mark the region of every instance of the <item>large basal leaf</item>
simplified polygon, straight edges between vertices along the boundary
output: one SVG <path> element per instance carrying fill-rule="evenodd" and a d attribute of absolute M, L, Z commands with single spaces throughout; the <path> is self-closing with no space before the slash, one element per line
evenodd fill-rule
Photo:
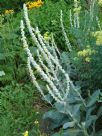
<path fill-rule="evenodd" d="M 62 102 L 62 104 L 60 103 L 55 103 L 55 106 L 57 110 L 61 113 L 63 113 L 69 115 L 69 111 L 74 117 L 75 118 L 79 121 L 80 119 L 80 108 L 81 104 L 68 104 L 67 102 L 65 106 Z"/>
<path fill-rule="evenodd" d="M 85 136 L 82 130 L 76 129 L 73 128 L 73 129 L 64 130 L 61 132 L 56 133 L 51 136 Z"/>
<path fill-rule="evenodd" d="M 102 136 L 102 130 L 101 130 L 94 135 L 96 136 Z"/>
<path fill-rule="evenodd" d="M 49 129 L 53 129 L 59 127 L 65 123 L 67 120 L 68 122 L 68 117 L 65 115 L 54 110 L 53 110 L 46 112 L 43 117 L 43 120 L 45 120 L 49 122 L 49 127 L 48 125 Z"/>
<path fill-rule="evenodd" d="M 45 95 L 46 100 L 51 103 L 53 102 L 53 98 L 50 94 L 46 94 L 48 95 Z M 43 99 L 44 99 L 44 98 L 43 97 Z"/>
<path fill-rule="evenodd" d="M 100 90 L 96 90 L 89 98 L 87 103 L 87 107 L 90 107 L 96 103 L 98 96 L 99 98 Z"/>
<path fill-rule="evenodd" d="M 96 107 L 96 105 L 95 105 L 91 107 L 88 107 L 86 110 L 86 120 L 90 119 L 89 118 L 89 115 L 90 117 L 92 112 Z"/>
<path fill-rule="evenodd" d="M 102 105 L 101 105 L 97 113 L 97 117 L 98 117 L 102 116 Z"/>
<path fill-rule="evenodd" d="M 62 62 L 62 63 L 66 63 L 70 62 L 69 59 L 68 52 L 63 52 L 60 57 L 62 58 L 60 58 Z"/>
<path fill-rule="evenodd" d="M 57 103 L 56 101 L 55 106 L 55 107 L 58 111 L 58 112 L 66 114 L 65 113 L 65 107 L 63 103 Z"/>
<path fill-rule="evenodd" d="M 81 101 L 79 97 L 80 96 L 77 96 L 73 94 L 69 94 L 67 98 L 67 102 L 71 104 L 80 102 Z"/>

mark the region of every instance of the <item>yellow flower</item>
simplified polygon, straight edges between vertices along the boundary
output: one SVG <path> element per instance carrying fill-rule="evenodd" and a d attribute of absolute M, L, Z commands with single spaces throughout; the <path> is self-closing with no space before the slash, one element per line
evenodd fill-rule
<path fill-rule="evenodd" d="M 81 7 L 79 4 L 80 4 L 80 1 L 78 0 L 74 0 L 74 10 L 73 10 L 76 15 L 76 13 L 79 14 L 80 13 Z"/>
<path fill-rule="evenodd" d="M 78 6 L 80 7 L 74 8 L 74 12 L 76 13 L 80 13 L 81 7 L 82 6 Z"/>
<path fill-rule="evenodd" d="M 84 49 L 83 52 L 83 57 L 88 56 L 88 52 L 89 53 L 87 49 Z"/>
<path fill-rule="evenodd" d="M 102 0 L 99 0 L 98 3 L 99 6 L 102 6 Z"/>
<path fill-rule="evenodd" d="M 23 135 L 24 136 L 28 136 L 28 131 L 25 131 Z"/>
<path fill-rule="evenodd" d="M 77 55 L 78 53 L 78 56 L 83 56 L 83 51 L 78 51 Z"/>
<path fill-rule="evenodd" d="M 51 33 L 48 32 L 44 33 L 44 38 L 47 42 L 48 41 L 51 39 L 50 34 Z"/>
<path fill-rule="evenodd" d="M 28 45 L 23 45 L 23 48 L 28 48 Z"/>
<path fill-rule="evenodd" d="M 38 120 L 35 120 L 34 122 L 35 126 L 37 124 L 39 124 Z"/>
<path fill-rule="evenodd" d="M 10 14 L 14 13 L 14 10 L 10 9 L 12 10 L 5 10 L 5 14 Z"/>
<path fill-rule="evenodd" d="M 96 37 L 100 35 L 102 35 L 102 31 L 95 31 L 97 32 L 92 32 L 92 36 Z"/>
<path fill-rule="evenodd" d="M 96 43 L 98 46 L 102 45 L 102 36 L 99 36 L 96 41 Z"/>
<path fill-rule="evenodd" d="M 77 52 L 78 56 L 86 57 L 89 56 L 93 54 L 95 54 L 95 50 L 91 49 L 90 46 L 87 46 L 87 48 L 82 50 L 83 51 L 79 51 L 78 54 Z"/>
<path fill-rule="evenodd" d="M 35 2 L 27 2 L 26 4 L 28 8 L 29 9 L 41 7 L 43 3 L 41 0 L 39 0 Z"/>
<path fill-rule="evenodd" d="M 74 0 L 74 3 L 78 3 L 77 4 L 81 2 L 78 0 Z"/>
<path fill-rule="evenodd" d="M 78 0 L 74 0 L 74 3 L 78 2 L 76 1 Z"/>
<path fill-rule="evenodd" d="M 39 114 L 39 112 L 36 112 L 36 114 Z"/>
<path fill-rule="evenodd" d="M 91 59 L 88 57 L 86 57 L 85 60 L 86 62 L 90 62 Z"/>
<path fill-rule="evenodd" d="M 96 45 L 100 46 L 101 44 L 102 46 L 102 31 L 97 31 L 91 34 L 96 38 Z"/>
<path fill-rule="evenodd" d="M 86 49 L 83 50 L 78 52 L 78 56 L 84 56 L 82 57 L 88 56 L 90 50 Z"/>
<path fill-rule="evenodd" d="M 37 65 L 36 70 L 37 68 L 37 72 L 41 72 L 42 71 L 39 65 L 38 67 Z"/>

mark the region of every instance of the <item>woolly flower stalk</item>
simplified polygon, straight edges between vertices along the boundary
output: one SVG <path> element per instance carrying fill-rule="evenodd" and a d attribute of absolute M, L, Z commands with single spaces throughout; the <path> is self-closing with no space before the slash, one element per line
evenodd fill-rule
<path fill-rule="evenodd" d="M 99 18 L 96 16 L 96 18 L 97 24 L 101 32 L 101 30 L 102 30 Z"/>
<path fill-rule="evenodd" d="M 82 7 L 78 4 L 80 4 L 80 1 L 76 0 L 74 0 L 74 4 L 73 15 L 71 10 L 70 8 L 69 14 L 70 26 L 78 29 L 79 27 L 80 29 L 80 15 L 79 17 L 80 13 Z"/>
<path fill-rule="evenodd" d="M 63 21 L 63 17 L 62 19 L 63 15 L 62 11 L 61 9 L 60 15 L 60 19 L 62 31 L 65 39 L 66 44 L 70 52 L 72 50 L 71 47 L 71 45 L 68 38 L 64 28 Z"/>
<path fill-rule="evenodd" d="M 30 57 L 28 57 L 28 59 L 27 64 L 30 75 L 32 79 L 32 81 L 36 87 L 42 95 L 45 99 L 45 97 L 44 94 L 42 90 L 37 82 L 35 77 L 33 73 L 33 71 L 30 64 L 31 62 L 30 61 Z M 21 32 L 23 44 L 23 47 L 27 50 L 28 49 L 28 45 L 26 39 L 24 31 L 24 25 L 22 20 L 21 23 Z"/>
<path fill-rule="evenodd" d="M 36 80 L 35 75 L 34 77 L 33 71 L 30 64 L 31 62 L 30 63 L 30 58 L 28 56 L 28 60 L 27 64 L 30 76 L 32 79 L 32 81 L 41 94 L 45 99 L 45 96 L 37 81 Z"/>
<path fill-rule="evenodd" d="M 73 27 L 72 18 L 72 12 L 70 8 L 70 26 Z"/>
<path fill-rule="evenodd" d="M 51 80 L 55 79 L 53 78 L 55 77 L 52 77 L 50 73 L 50 69 L 44 64 L 41 56 L 39 53 L 39 50 L 37 50 L 37 55 L 40 63 L 42 67 L 46 72 L 46 73 Z"/>
<path fill-rule="evenodd" d="M 48 93 L 52 96 L 55 101 L 61 103 L 65 104 L 66 102 L 67 96 L 69 95 L 70 87 L 75 91 L 78 96 L 79 96 L 83 103 L 85 105 L 84 101 L 80 94 L 76 88 L 73 83 L 70 79 L 69 75 L 63 68 L 60 63 L 59 58 L 57 55 L 57 53 L 58 53 L 60 57 L 60 53 L 54 41 L 53 36 L 51 39 L 52 46 L 50 47 L 48 43 L 47 44 L 45 40 L 44 42 L 44 37 L 41 35 L 39 30 L 37 26 L 36 29 L 32 28 L 30 21 L 28 17 L 28 14 L 26 5 L 24 3 L 24 18 L 29 32 L 32 38 L 33 43 L 34 42 L 38 49 L 37 54 L 37 56 L 39 60 L 39 62 L 38 62 L 33 58 L 31 53 L 28 47 L 27 41 L 24 30 L 25 27 L 24 26 L 23 21 L 21 21 L 21 32 L 23 44 L 23 46 L 28 56 L 28 69 L 33 82 L 36 87 L 43 97 L 47 100 L 43 90 L 41 88 L 36 78 L 32 69 L 33 66 L 34 68 L 44 81 L 46 83 L 46 87 L 48 91 Z M 68 44 L 70 44 L 66 36 L 66 34 L 63 25 L 62 16 L 62 12 L 61 14 L 61 21 L 63 32 L 64 32 L 65 38 Z M 59 72 L 65 77 L 64 81 L 60 80 L 59 79 L 58 74 L 59 76 Z M 62 82 L 66 83 L 64 87 Z M 49 46 L 50 48 L 49 50 Z"/>
<path fill-rule="evenodd" d="M 31 69 L 31 68 L 30 64 L 31 62 L 34 67 L 43 78 L 47 83 L 48 81 L 48 83 L 53 90 L 55 92 L 52 92 L 54 97 L 53 98 L 59 102 L 63 101 L 63 99 L 60 94 L 56 87 L 52 81 L 50 79 L 41 68 L 36 62 L 32 56 L 32 55 L 29 49 L 28 50 L 28 45 L 26 39 L 24 31 L 24 25 L 22 20 L 21 23 L 21 34 L 22 36 L 23 46 L 25 49 L 27 53 L 28 57 L 28 66 L 29 72 L 34 84 L 43 96 L 44 98 L 44 94 L 40 88 L 37 82 L 36 83 L 36 78 L 34 77 L 33 72 Z M 59 98 L 55 99 L 57 95 L 57 97 Z M 51 95 L 52 97 L 52 94 Z"/>
<path fill-rule="evenodd" d="M 95 9 L 95 5 L 97 0 L 91 0 L 90 9 L 90 19 L 93 21 Z"/>
<path fill-rule="evenodd" d="M 81 6 L 77 5 L 79 4 L 78 0 L 74 0 L 74 26 L 75 28 L 79 28 L 80 26 L 79 18 L 79 14 L 81 9 Z"/>
<path fill-rule="evenodd" d="M 51 69 L 51 70 L 53 74 L 53 65 L 50 59 L 48 59 L 48 56 L 45 52 L 43 48 L 43 46 L 41 46 L 41 45 L 37 39 L 35 33 L 34 35 L 33 31 L 36 31 L 36 34 L 40 37 L 38 37 L 41 43 L 43 43 L 41 37 L 39 33 L 39 31 L 37 31 L 33 28 L 32 28 L 28 17 L 28 13 L 26 5 L 24 4 L 23 8 L 24 6 L 24 16 L 26 23 L 27 26 L 30 34 L 34 43 L 35 43 L 41 53 L 46 61 L 48 65 Z"/>
<path fill-rule="evenodd" d="M 52 44 L 54 47 L 59 56 L 60 56 L 60 52 L 58 48 L 57 47 L 56 42 L 55 44 L 53 33 L 51 36 Z"/>
<path fill-rule="evenodd" d="M 56 62 L 56 60 L 49 51 L 46 46 L 44 42 L 43 41 L 42 37 L 38 28 L 37 27 L 36 34 L 38 37 L 38 41 L 34 33 L 33 32 L 34 30 L 31 26 L 28 16 L 27 8 L 25 4 L 24 5 L 24 16 L 26 23 L 27 26 L 30 34 L 32 38 L 32 39 L 36 44 L 36 45 L 46 61 L 48 63 L 49 67 L 50 69 L 51 67 L 51 71 L 52 73 L 55 77 L 56 79 L 56 73 L 52 71 L 54 71 L 54 64 L 58 66 L 62 73 L 64 74 L 67 81 L 69 80 L 69 76 L 67 75 L 66 77 L 64 69 L 62 67 L 59 63 L 57 60 Z"/>
<path fill-rule="evenodd" d="M 53 63 L 49 58 L 49 53 L 50 53 L 48 49 L 46 48 L 46 44 L 48 44 L 44 42 L 44 39 L 42 35 L 41 35 L 39 30 L 37 26 L 36 31 L 37 37 L 39 41 L 40 45 L 41 49 L 42 47 L 43 53 L 42 51 L 43 55 L 43 56 L 51 69 L 51 73 L 52 72 L 54 76 L 55 72 L 54 74 L 54 68 Z M 41 50 L 40 47 L 39 49 Z"/>

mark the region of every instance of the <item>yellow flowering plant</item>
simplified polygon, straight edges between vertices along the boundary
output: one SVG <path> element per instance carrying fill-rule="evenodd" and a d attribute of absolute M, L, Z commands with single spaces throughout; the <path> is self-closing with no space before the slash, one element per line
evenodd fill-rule
<path fill-rule="evenodd" d="M 79 14 L 81 10 L 80 1 L 76 0 L 74 0 L 74 9 L 73 10 L 75 14 Z"/>
<path fill-rule="evenodd" d="M 44 35 L 44 39 L 48 42 L 51 38 L 51 34 L 49 32 L 45 32 Z"/>
<path fill-rule="evenodd" d="M 4 14 L 13 14 L 14 12 L 14 10 L 12 9 L 8 9 L 10 10 L 5 10 Z"/>
<path fill-rule="evenodd" d="M 79 57 L 83 57 L 86 62 L 90 62 L 91 58 L 90 57 L 93 53 L 94 55 L 96 51 L 95 50 L 90 48 L 90 46 L 87 46 L 87 48 L 80 51 L 79 50 L 77 54 Z"/>
<path fill-rule="evenodd" d="M 38 125 L 39 123 L 38 119 L 37 121 L 36 119 L 34 122 L 35 125 Z"/>
<path fill-rule="evenodd" d="M 91 60 L 91 58 L 90 57 L 86 57 L 85 60 L 86 62 L 90 62 Z"/>
<path fill-rule="evenodd" d="M 23 135 L 24 136 L 29 136 L 28 133 L 28 131 L 25 131 Z"/>
<path fill-rule="evenodd" d="M 74 11 L 76 13 L 80 13 L 81 9 L 81 6 L 74 8 L 73 12 Z"/>
<path fill-rule="evenodd" d="M 101 6 L 102 6 L 102 0 L 98 0 L 98 5 Z"/>
<path fill-rule="evenodd" d="M 38 1 L 31 2 L 27 2 L 26 5 L 28 8 L 28 9 L 37 8 L 41 7 L 43 4 L 42 0 L 36 0 Z"/>
<path fill-rule="evenodd" d="M 92 35 L 93 36 L 96 38 L 96 45 L 101 46 L 102 44 L 102 31 L 95 31 L 97 32 L 93 32 Z"/>

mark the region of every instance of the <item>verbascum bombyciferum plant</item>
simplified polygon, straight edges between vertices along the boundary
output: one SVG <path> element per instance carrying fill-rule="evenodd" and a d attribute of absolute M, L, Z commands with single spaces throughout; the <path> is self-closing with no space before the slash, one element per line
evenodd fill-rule
<path fill-rule="evenodd" d="M 26 24 L 26 25 L 31 36 L 32 40 L 37 47 L 37 60 L 33 57 L 28 45 L 27 38 L 25 35 L 25 27 L 24 22 L 25 21 L 21 20 L 21 34 L 23 43 L 23 47 L 26 52 L 28 57 L 27 62 L 29 73 L 33 83 L 36 87 L 43 97 L 43 99 L 47 101 L 50 105 L 51 104 L 54 109 L 44 114 L 44 120 L 49 120 L 49 124 L 48 129 L 53 130 L 57 128 L 61 128 L 63 129 L 61 133 L 64 136 L 78 136 L 79 134 L 83 136 L 90 136 L 97 135 L 95 128 L 96 121 L 100 118 L 102 110 L 102 106 L 101 105 L 98 109 L 96 108 L 97 98 L 98 98 L 100 94 L 100 90 L 99 89 L 95 91 L 91 94 L 84 98 L 83 97 L 80 87 L 74 84 L 70 77 L 70 72 L 66 70 L 61 62 L 62 53 L 59 51 L 52 35 L 51 38 L 50 42 L 47 42 L 46 40 L 41 34 L 38 27 L 34 28 L 31 25 L 31 23 L 28 17 L 28 13 L 26 5 L 24 3 L 24 17 Z M 72 52 L 72 47 L 68 38 L 65 31 L 62 18 L 62 10 L 61 13 L 60 18 L 62 30 L 66 43 L 70 52 Z M 46 85 L 45 87 L 47 92 L 43 91 L 43 90 L 38 81 L 36 75 L 34 71 L 38 73 L 42 80 Z M 74 22 L 74 27 L 78 29 L 80 28 L 79 18 L 79 14 L 76 14 Z M 88 48 L 87 50 L 87 54 L 90 55 L 90 53 L 92 53 Z M 70 67 L 70 63 L 67 63 L 67 68 Z M 93 114 L 93 112 L 97 109 L 97 112 Z M 98 136 L 102 133 L 100 132 L 99 131 Z M 59 133 L 51 135 L 55 136 Z M 70 58 L 65 58 L 68 59 Z M 63 63 L 63 58 L 62 61 Z"/>

